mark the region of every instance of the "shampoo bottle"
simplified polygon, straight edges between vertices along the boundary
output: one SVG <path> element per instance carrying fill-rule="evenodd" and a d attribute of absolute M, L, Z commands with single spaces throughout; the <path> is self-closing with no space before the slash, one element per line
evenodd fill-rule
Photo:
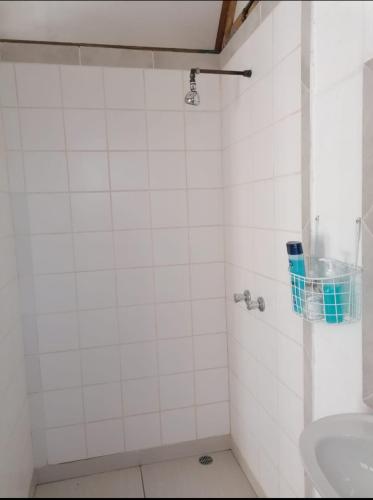
<path fill-rule="evenodd" d="M 291 274 L 292 296 L 293 304 L 293 308 L 296 313 L 301 314 L 303 310 L 304 305 L 305 275 L 306 277 L 305 264 L 302 243 L 297 241 L 289 241 L 287 244 L 287 250 L 289 261 L 289 270 Z"/>

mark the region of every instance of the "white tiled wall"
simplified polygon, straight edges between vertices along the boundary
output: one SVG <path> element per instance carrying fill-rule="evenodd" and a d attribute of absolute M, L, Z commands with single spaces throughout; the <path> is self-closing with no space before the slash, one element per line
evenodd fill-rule
<path fill-rule="evenodd" d="M 304 474 L 298 452 L 298 439 L 303 426 L 303 337 L 302 322 L 292 314 L 287 272 L 286 240 L 301 238 L 301 76 L 300 41 L 301 2 L 281 2 L 230 60 L 225 69 L 253 69 L 252 80 L 222 78 L 223 162 L 225 193 L 225 236 L 231 415 L 232 436 L 246 462 L 269 497 L 288 496 L 304 496 Z M 247 287 L 254 297 L 262 295 L 266 302 L 266 310 L 263 314 L 257 311 L 248 312 L 243 304 L 233 304 L 232 293 L 244 291 Z"/>
<path fill-rule="evenodd" d="M 34 291 L 24 309 L 35 313 L 25 316 L 25 341 L 31 404 L 35 414 L 33 432 L 36 467 L 124 451 L 135 450 L 229 433 L 227 350 L 224 300 L 225 296 L 219 81 L 217 77 L 211 77 L 211 89 L 201 90 L 204 106 L 197 112 L 183 106 L 188 74 L 178 71 L 17 64 L 4 66 L 7 94 L 6 123 L 12 149 L 23 147 L 24 171 L 14 169 L 14 177 L 27 193 L 29 229 L 24 231 L 30 240 L 32 275 L 25 285 L 34 279 Z M 20 266 L 27 269 L 24 237 Z"/>
<path fill-rule="evenodd" d="M 19 305 L 15 243 L 11 206 L 11 192 L 12 186 L 10 180 L 14 181 L 14 177 L 8 177 L 7 166 L 11 167 L 16 164 L 16 157 L 9 150 L 9 157 L 7 149 L 17 142 L 12 133 L 13 123 L 8 123 L 4 128 L 4 120 L 2 114 L 2 107 L 14 103 L 14 88 L 5 84 L 9 77 L 8 68 L 0 67 L 0 73 L 0 398 L 1 402 L 0 421 L 0 496 L 5 497 L 27 497 L 33 472 L 29 411 L 27 398 L 22 337 L 22 326 Z M 5 116 L 9 116 L 9 112 L 5 111 Z"/>

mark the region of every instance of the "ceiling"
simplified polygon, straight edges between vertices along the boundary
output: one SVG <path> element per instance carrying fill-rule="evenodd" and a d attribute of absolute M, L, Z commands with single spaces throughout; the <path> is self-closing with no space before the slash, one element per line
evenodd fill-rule
<path fill-rule="evenodd" d="M 222 0 L 194 0 L 186 1 L 180 0 L 158 1 L 97 1 L 0 1 L 0 38 L 4 39 L 117 45 L 208 50 L 214 50 L 221 9 Z"/>

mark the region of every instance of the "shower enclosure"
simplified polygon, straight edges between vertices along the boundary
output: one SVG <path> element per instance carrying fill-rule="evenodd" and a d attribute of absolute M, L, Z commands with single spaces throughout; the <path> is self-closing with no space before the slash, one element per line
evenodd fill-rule
<path fill-rule="evenodd" d="M 17 351 L 17 370 L 22 363 L 21 330 L 23 337 L 32 432 L 33 462 L 39 481 L 45 482 L 88 472 L 94 467 L 106 469 L 112 464 L 131 467 L 147 456 L 155 459 L 232 449 L 259 493 L 304 495 L 304 477 L 296 443 L 303 424 L 303 333 L 301 321 L 291 314 L 285 241 L 302 239 L 300 134 L 301 112 L 300 3 L 279 5 L 261 19 L 260 25 L 233 55 L 222 53 L 221 67 L 195 73 L 200 105 L 191 107 L 183 99 L 191 89 L 190 68 L 200 63 L 189 59 L 172 69 L 62 63 L 0 63 L 0 96 L 4 146 L 9 183 L 5 182 L 4 159 L 1 182 L 1 242 L 12 271 L 1 284 L 7 300 L 1 302 L 2 316 L 17 325 L 17 346 L 10 346 L 6 353 Z M 247 289 L 265 299 L 265 310 L 247 310 L 245 303 L 234 303 L 233 295 Z M 293 18 L 291 43 L 280 45 L 285 29 L 277 15 L 284 7 Z M 14 262 L 17 257 L 20 315 L 11 319 L 16 281 Z M 26 450 L 27 423 L 21 429 L 21 417 L 13 431 Z M 26 389 L 19 386 L 20 400 L 26 404 Z M 218 76 L 222 69 L 232 76 Z"/>

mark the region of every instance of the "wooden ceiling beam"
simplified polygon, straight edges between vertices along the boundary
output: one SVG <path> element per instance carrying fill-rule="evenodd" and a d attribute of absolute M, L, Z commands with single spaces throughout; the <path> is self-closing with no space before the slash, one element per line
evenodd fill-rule
<path fill-rule="evenodd" d="M 254 8 L 259 2 L 259 0 L 250 0 L 246 6 L 242 11 L 238 17 L 237 17 L 232 26 L 230 32 L 230 37 L 228 38 L 231 38 L 241 26 Z M 229 41 L 228 39 L 226 43 Z"/>
<path fill-rule="evenodd" d="M 215 46 L 215 51 L 221 52 L 230 36 L 230 34 L 234 21 L 234 17 L 236 8 L 237 0 L 223 0 L 218 29 Z"/>

